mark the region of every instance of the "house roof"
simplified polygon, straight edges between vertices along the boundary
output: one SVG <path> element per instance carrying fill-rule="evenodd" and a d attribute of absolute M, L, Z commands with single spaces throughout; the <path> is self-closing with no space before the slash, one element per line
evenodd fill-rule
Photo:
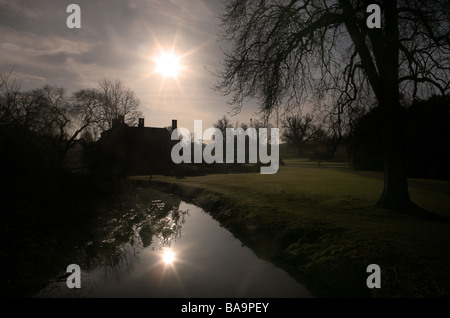
<path fill-rule="evenodd" d="M 121 123 L 120 126 L 117 126 L 102 133 L 101 136 L 103 138 L 107 138 L 111 137 L 116 138 L 123 138 L 127 139 L 128 138 L 139 139 L 143 138 L 153 140 L 170 141 L 170 132 L 166 128 L 150 127 L 131 127 L 124 123 Z"/>

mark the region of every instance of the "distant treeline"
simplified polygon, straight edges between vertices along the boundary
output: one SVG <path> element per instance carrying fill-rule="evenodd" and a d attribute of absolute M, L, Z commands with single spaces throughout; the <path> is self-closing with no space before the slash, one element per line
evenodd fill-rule
<path fill-rule="evenodd" d="M 45 85 L 40 88 L 25 91 L 20 89 L 20 83 L 11 79 L 11 73 L 0 74 L 0 262 L 0 297 L 31 297 L 38 290 L 46 285 L 50 279 L 67 267 L 71 252 L 75 250 L 81 236 L 87 235 L 87 226 L 95 217 L 98 206 L 116 197 L 127 185 L 106 176 L 96 176 L 90 173 L 73 173 L 73 169 L 69 169 L 68 157 L 74 158 L 69 154 L 78 154 L 83 160 L 85 146 L 94 143 L 103 129 L 107 129 L 111 124 L 110 120 L 123 112 L 133 109 L 135 117 L 139 114 L 137 107 L 139 103 L 132 92 L 119 81 L 101 80 L 97 88 L 83 89 L 69 95 L 63 87 Z M 129 120 L 134 117 L 130 113 Z"/>
<path fill-rule="evenodd" d="M 406 127 L 405 131 L 407 147 L 408 177 L 444 179 L 450 179 L 450 96 L 435 96 L 427 100 L 414 102 L 405 109 L 406 121 Z M 377 106 L 360 119 L 349 138 L 348 149 L 350 166 L 355 169 L 362 170 L 383 170 L 383 158 L 381 129 L 382 125 L 380 110 Z"/>
<path fill-rule="evenodd" d="M 62 184 L 67 186 L 69 167 L 77 163 L 84 162 L 79 168 L 85 168 L 89 161 L 84 150 L 88 144 L 95 142 L 103 131 L 111 128 L 113 119 L 125 115 L 130 123 L 136 122 L 141 115 L 139 108 L 139 100 L 134 93 L 119 80 L 110 80 L 106 78 L 99 81 L 97 87 L 82 89 L 69 94 L 64 87 L 45 85 L 40 88 L 25 91 L 21 89 L 21 83 L 12 78 L 12 73 L 0 73 L 0 190 L 5 201 L 17 202 L 16 196 L 39 192 L 48 192 L 53 189 L 62 191 Z"/>

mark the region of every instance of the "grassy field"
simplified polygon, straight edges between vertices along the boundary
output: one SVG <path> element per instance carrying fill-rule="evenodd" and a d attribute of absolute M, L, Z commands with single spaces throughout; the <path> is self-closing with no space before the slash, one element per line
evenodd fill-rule
<path fill-rule="evenodd" d="M 307 167 L 317 167 L 340 168 L 347 168 L 348 164 L 345 162 L 325 161 L 321 161 L 320 163 L 317 161 L 305 158 L 291 158 L 289 159 L 283 159 L 283 163 L 284 162 L 286 166 L 292 166 L 296 167 L 300 166 Z"/>
<path fill-rule="evenodd" d="M 450 225 L 427 220 L 374 207 L 382 191 L 383 185 L 381 175 L 374 173 L 365 175 L 344 170 L 340 167 L 313 164 L 292 158 L 275 175 L 242 174 L 212 175 L 180 179 L 153 175 L 152 182 L 176 185 L 179 193 L 194 193 L 192 189 L 196 189 L 197 202 L 211 208 L 211 201 L 217 201 L 219 210 L 221 200 L 227 203 L 228 212 L 216 213 L 216 217 L 258 255 L 284 268 L 319 297 L 450 297 Z M 410 180 L 410 193 L 414 202 L 434 213 L 450 216 L 450 182 L 430 180 Z M 381 268 L 381 289 L 368 289 L 366 284 L 368 264 L 378 264 Z M 148 180 L 147 176 L 132 178 L 136 180 Z M 198 197 L 203 195 L 197 189 L 204 190 L 203 201 Z"/>

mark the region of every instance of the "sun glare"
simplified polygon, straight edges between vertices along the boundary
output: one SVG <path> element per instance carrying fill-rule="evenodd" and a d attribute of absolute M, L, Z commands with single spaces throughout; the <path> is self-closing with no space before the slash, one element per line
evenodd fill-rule
<path fill-rule="evenodd" d="M 156 72 L 160 74 L 165 78 L 169 77 L 176 78 L 181 70 L 180 59 L 171 52 L 168 53 L 163 51 L 159 57 L 155 59 L 156 66 L 155 71 Z"/>
<path fill-rule="evenodd" d="M 163 256 L 163 260 L 165 264 L 169 265 L 173 263 L 175 258 L 175 255 L 173 251 L 169 249 L 168 249 L 164 251 Z"/>

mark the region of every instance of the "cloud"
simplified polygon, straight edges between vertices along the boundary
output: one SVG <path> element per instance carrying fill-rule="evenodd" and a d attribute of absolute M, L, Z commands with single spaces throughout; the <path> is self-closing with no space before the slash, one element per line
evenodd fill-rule
<path fill-rule="evenodd" d="M 67 14 L 66 9 L 72 0 L 44 0 L 38 1 L 20 0 L 12 1 L 0 0 L 0 71 L 10 70 L 13 65 L 18 78 L 23 80 L 23 88 L 28 90 L 44 83 L 63 85 L 70 91 L 95 85 L 101 77 L 119 78 L 134 90 L 141 100 L 144 108 L 157 117 L 172 117 L 171 112 L 191 116 L 193 112 L 218 113 L 217 118 L 227 111 L 223 98 L 211 90 L 216 78 L 204 69 L 217 70 L 221 54 L 220 48 L 216 40 L 220 0 L 129 0 L 98 0 L 94 1 L 80 0 L 75 1 L 81 8 L 81 29 L 67 29 L 66 24 Z M 153 64 L 151 57 L 161 49 L 169 50 L 174 46 L 178 54 L 182 55 L 186 70 L 176 83 L 161 85 L 161 78 L 152 74 Z"/>
<path fill-rule="evenodd" d="M 10 16 L 15 17 L 20 17 L 20 16 L 28 18 L 35 18 L 39 16 L 39 14 L 32 8 L 27 5 L 31 3 L 28 1 L 20 1 L 0 0 L 0 10 L 3 12 L 8 12 Z"/>

